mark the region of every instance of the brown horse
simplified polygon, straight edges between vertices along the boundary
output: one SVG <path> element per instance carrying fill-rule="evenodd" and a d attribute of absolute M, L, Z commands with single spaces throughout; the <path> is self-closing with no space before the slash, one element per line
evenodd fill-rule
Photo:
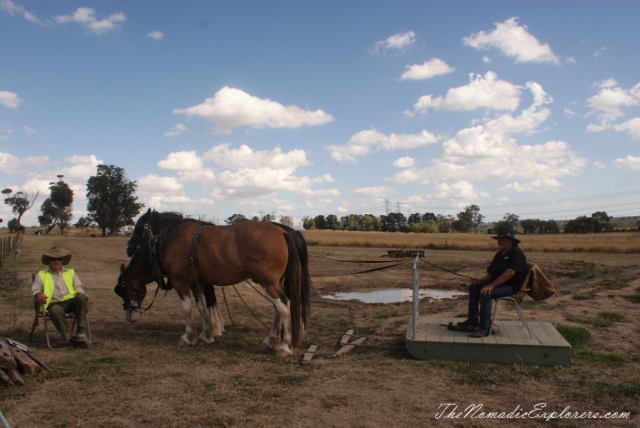
<path fill-rule="evenodd" d="M 221 286 L 231 285 L 250 279 L 262 286 L 275 309 L 275 316 L 272 328 L 263 342 L 269 349 L 275 349 L 280 356 L 292 355 L 293 348 L 300 346 L 302 330 L 307 327 L 310 310 L 310 284 L 306 244 L 301 233 L 266 222 L 245 222 L 230 226 L 215 226 L 189 219 L 176 223 L 158 235 L 143 232 L 150 229 L 149 224 L 141 218 L 136 226 L 132 239 L 143 237 L 145 244 L 134 244 L 137 249 L 127 268 L 123 268 L 115 291 L 123 298 L 127 321 L 137 321 L 146 291 L 145 285 L 155 279 L 154 272 L 160 271 L 169 280 L 181 299 L 186 318 L 186 331 L 180 340 L 182 344 L 209 343 L 213 341 L 211 316 L 204 303 L 202 286 L 206 283 Z M 191 296 L 192 292 L 203 319 L 203 331 L 198 339 L 191 314 Z"/>

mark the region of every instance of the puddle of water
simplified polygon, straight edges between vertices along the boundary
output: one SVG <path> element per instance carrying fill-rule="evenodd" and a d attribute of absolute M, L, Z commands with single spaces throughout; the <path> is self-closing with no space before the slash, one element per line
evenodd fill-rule
<path fill-rule="evenodd" d="M 412 301 L 414 292 L 410 289 L 387 289 L 385 290 L 379 290 L 368 292 L 342 292 L 331 295 L 322 295 L 323 298 L 335 300 L 358 300 L 364 303 L 391 303 L 407 301 Z M 430 300 L 437 300 L 447 298 L 451 298 L 458 295 L 466 295 L 466 292 L 455 290 L 443 290 L 426 288 L 424 289 L 419 289 L 419 296 L 421 299 L 426 297 Z"/>

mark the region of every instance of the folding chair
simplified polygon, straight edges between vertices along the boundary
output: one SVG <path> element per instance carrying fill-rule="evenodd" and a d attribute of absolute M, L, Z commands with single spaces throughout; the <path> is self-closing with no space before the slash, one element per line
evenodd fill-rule
<path fill-rule="evenodd" d="M 496 318 L 496 315 L 499 303 L 502 300 L 511 301 L 513 304 L 518 314 L 523 327 L 525 327 L 529 333 L 531 339 L 533 339 L 533 335 L 526 321 L 519 305 L 516 299 L 512 296 L 508 296 L 495 299 L 495 304 L 489 330 L 489 336 L 491 336 L 492 330 L 493 325 Z M 525 275 L 525 283 L 529 275 L 530 270 L 535 266 L 533 263 L 527 263 L 526 269 L 524 273 Z"/>
<path fill-rule="evenodd" d="M 44 305 L 35 302 L 34 305 L 34 310 L 35 314 L 29 338 L 30 343 L 46 340 L 47 347 L 52 350 L 61 349 L 52 347 L 49 332 L 48 322 L 51 322 L 49 315 L 44 309 Z M 45 336 L 45 339 L 33 339 L 34 333 L 39 324 L 40 319 L 43 320 Z M 72 313 L 65 314 L 65 319 L 71 319 L 72 321 L 70 331 L 73 332 L 76 325 L 76 316 Z M 91 333 L 89 323 L 88 316 L 85 317 L 87 340 L 91 341 Z M 32 273 L 32 282 L 35 281 L 35 275 L 38 273 Z M 54 331 L 57 332 L 57 331 L 54 326 Z"/>

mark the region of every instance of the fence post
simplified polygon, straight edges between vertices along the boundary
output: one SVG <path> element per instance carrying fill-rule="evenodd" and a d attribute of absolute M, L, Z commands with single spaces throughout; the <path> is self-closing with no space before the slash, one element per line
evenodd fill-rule
<path fill-rule="evenodd" d="M 413 303 L 412 328 L 412 339 L 416 340 L 416 335 L 418 315 L 419 292 L 418 281 L 418 263 L 419 255 L 416 255 L 413 265 Z"/>

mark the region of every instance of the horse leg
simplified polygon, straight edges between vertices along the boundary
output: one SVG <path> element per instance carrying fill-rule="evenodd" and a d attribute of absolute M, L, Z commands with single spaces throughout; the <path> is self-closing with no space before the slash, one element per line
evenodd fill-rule
<path fill-rule="evenodd" d="M 180 295 L 180 297 L 185 317 L 185 321 L 186 325 L 185 332 L 179 339 L 178 346 L 188 345 L 192 345 L 196 343 L 197 339 L 197 331 L 195 327 L 191 311 L 192 302 L 190 293 L 184 295 Z"/>
<path fill-rule="evenodd" d="M 209 309 L 206 306 L 206 300 L 203 292 L 196 300 L 196 304 L 201 316 L 202 322 L 202 331 L 197 340 L 197 344 L 200 345 L 209 344 L 214 342 L 214 327 Z"/>
<path fill-rule="evenodd" d="M 214 286 L 210 284 L 203 284 L 203 289 L 207 308 L 209 312 L 210 319 L 212 320 L 213 326 L 214 336 L 221 336 L 224 329 L 224 321 L 221 315 L 217 304 L 217 300 L 215 295 Z"/>
<path fill-rule="evenodd" d="M 289 301 L 283 293 L 279 298 L 272 298 L 268 292 L 266 292 L 268 299 L 273 303 L 275 311 L 274 323 L 268 336 L 264 339 L 263 344 L 272 349 L 276 348 L 276 354 L 280 357 L 284 357 L 292 355 L 291 341 L 292 337 L 291 333 L 290 310 Z"/>
<path fill-rule="evenodd" d="M 213 322 L 214 334 L 216 336 L 222 336 L 222 334 L 225 330 L 224 325 L 224 320 L 218 306 L 216 302 L 213 306 L 209 308 Z"/>

